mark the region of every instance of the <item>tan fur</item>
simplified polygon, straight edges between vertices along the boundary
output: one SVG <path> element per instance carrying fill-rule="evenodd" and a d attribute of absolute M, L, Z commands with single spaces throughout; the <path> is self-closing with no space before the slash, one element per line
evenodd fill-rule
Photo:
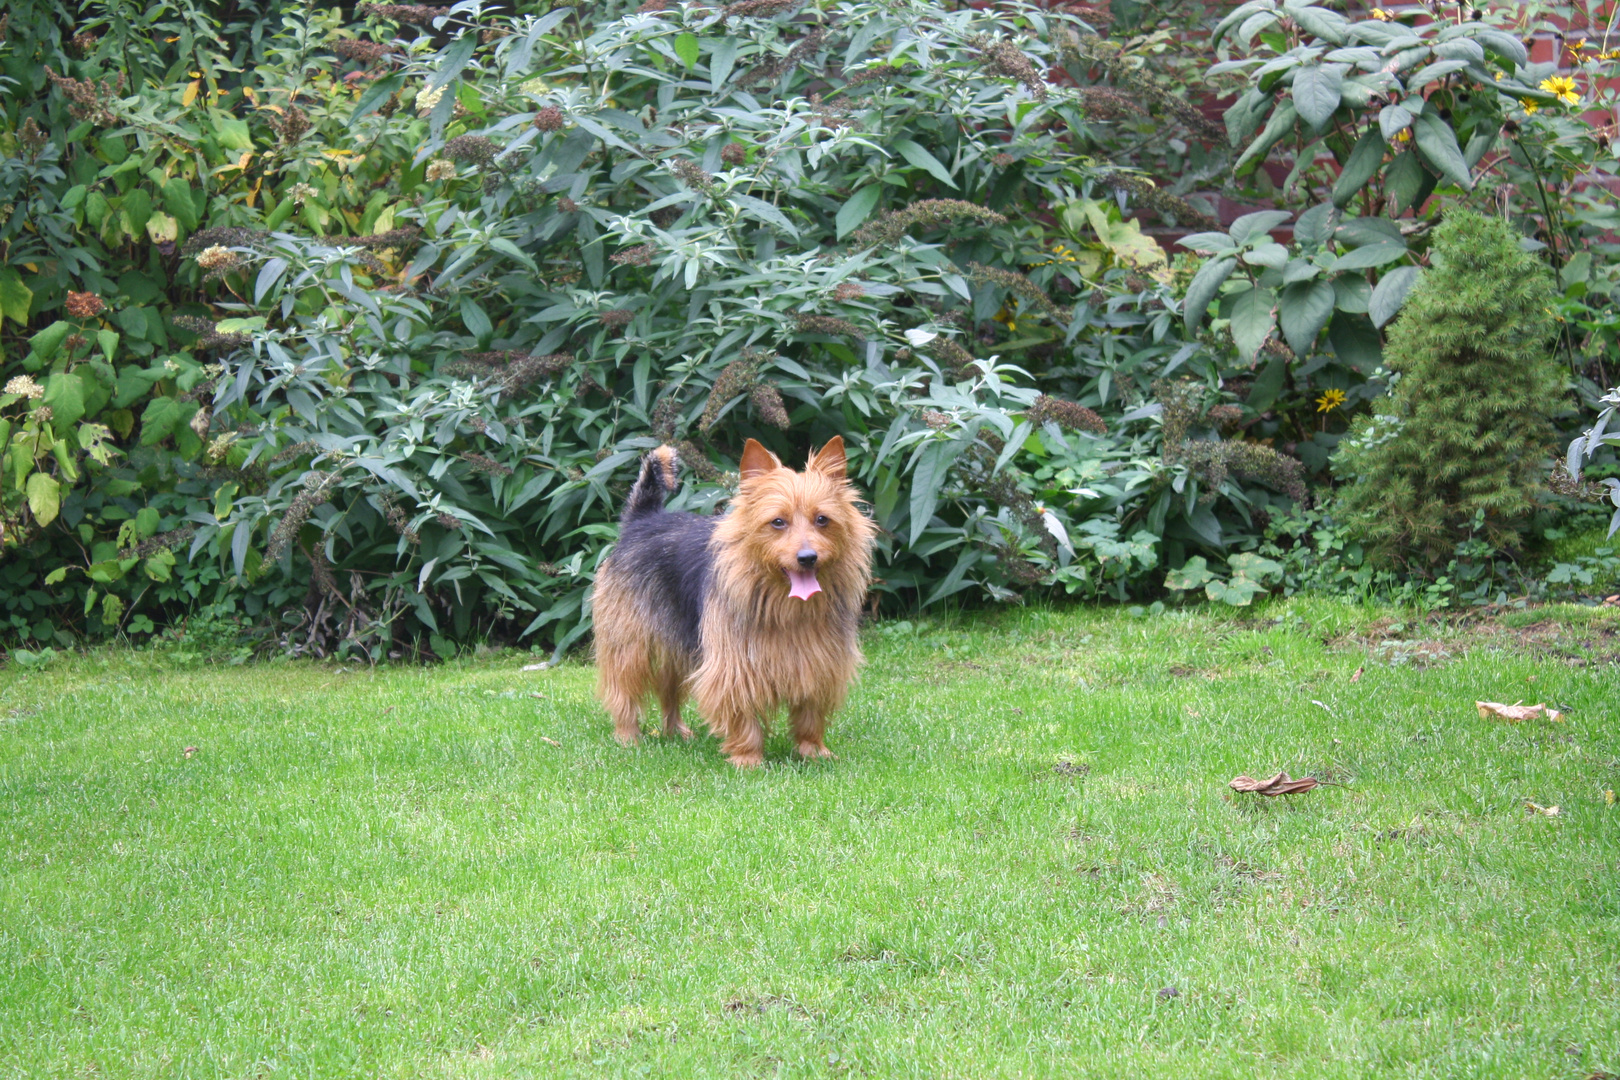
<path fill-rule="evenodd" d="M 690 734 L 680 720 L 680 699 L 688 692 L 734 766 L 762 765 L 766 725 L 779 710 L 787 710 L 798 754 L 808 759 L 833 757 L 824 742 L 827 717 L 841 706 L 862 659 L 856 635 L 859 612 L 869 586 L 875 525 L 856 507 L 857 493 L 846 477 L 844 442 L 837 436 L 814 454 L 803 473 L 792 472 L 758 442 L 749 439 L 742 458 L 740 490 L 709 544 L 716 562 L 701 621 L 701 655 L 689 656 L 656 639 L 633 591 L 605 565 L 596 585 L 594 605 L 601 698 L 615 720 L 616 736 L 628 744 L 638 740 L 641 700 L 655 690 L 661 700 L 665 734 Z M 821 591 L 805 600 L 791 597 L 787 572 L 806 548 L 817 553 L 816 574 Z M 673 464 L 660 456 L 661 468 Z"/>

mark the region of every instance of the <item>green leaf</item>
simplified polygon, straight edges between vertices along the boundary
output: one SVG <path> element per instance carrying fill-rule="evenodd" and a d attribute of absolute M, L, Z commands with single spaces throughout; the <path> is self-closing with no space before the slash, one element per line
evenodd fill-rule
<path fill-rule="evenodd" d="M 1184 318 L 1189 336 L 1193 334 L 1201 322 L 1212 299 L 1237 265 L 1237 259 L 1232 256 L 1220 256 L 1203 264 L 1190 282 L 1184 304 Z"/>
<path fill-rule="evenodd" d="M 856 191 L 837 213 L 835 221 L 838 239 L 842 239 L 865 221 L 878 201 L 880 190 L 880 184 L 872 183 Z"/>
<path fill-rule="evenodd" d="M 1296 356 L 1303 356 L 1312 350 L 1317 337 L 1332 315 L 1335 304 L 1335 290 L 1328 281 L 1319 280 L 1311 282 L 1302 282 L 1287 286 L 1281 296 L 1278 317 L 1280 329 Z"/>
<path fill-rule="evenodd" d="M 146 446 L 154 445 L 169 436 L 175 427 L 190 417 L 182 417 L 186 407 L 173 397 L 161 396 L 153 398 L 148 404 L 141 419 L 141 445 Z"/>
<path fill-rule="evenodd" d="M 401 73 L 397 73 L 373 82 L 361 96 L 349 118 L 350 125 L 379 108 L 389 97 L 404 86 L 405 76 Z"/>
<path fill-rule="evenodd" d="M 729 36 L 720 37 L 711 54 L 709 63 L 711 92 L 718 93 L 729 77 L 733 67 L 739 46 L 738 38 Z"/>
<path fill-rule="evenodd" d="M 1244 262 L 1248 264 L 1281 269 L 1288 261 L 1288 253 L 1286 248 L 1279 244 L 1272 242 L 1264 242 L 1245 252 L 1242 257 Z"/>
<path fill-rule="evenodd" d="M 189 231 L 195 231 L 199 223 L 199 216 L 194 202 L 190 185 L 178 178 L 173 178 L 164 183 L 161 193 L 166 211 Z"/>
<path fill-rule="evenodd" d="M 220 487 L 215 497 L 213 512 L 215 519 L 222 522 L 229 517 L 232 509 L 234 497 L 238 490 L 239 486 L 236 482 L 228 482 Z"/>
<path fill-rule="evenodd" d="M 48 586 L 57 584 L 64 580 L 69 567 L 64 566 L 56 569 L 47 574 L 44 580 L 44 584 Z"/>
<path fill-rule="evenodd" d="M 1243 215 L 1234 220 L 1229 228 L 1230 237 L 1240 245 L 1263 240 L 1270 231 L 1289 221 L 1293 215 L 1286 211 L 1274 211 L 1260 211 Z"/>
<path fill-rule="evenodd" d="M 1402 266 L 1394 269 L 1385 274 L 1374 289 L 1368 302 L 1367 313 L 1374 326 L 1382 328 L 1398 313 L 1420 273 L 1419 268 L 1414 266 Z"/>
<path fill-rule="evenodd" d="M 0 321 L 7 317 L 20 325 L 26 325 L 33 297 L 33 293 L 23 282 L 19 273 L 10 266 L 0 267 Z"/>
<path fill-rule="evenodd" d="M 1278 103 L 1270 119 L 1260 134 L 1245 150 L 1232 169 L 1235 175 L 1245 175 L 1247 166 L 1258 163 L 1273 146 L 1292 130 L 1297 116 L 1296 108 L 1292 101 L 1283 101 Z"/>
<path fill-rule="evenodd" d="M 960 442 L 954 440 L 931 443 L 922 450 L 912 475 L 910 544 L 917 545 L 933 516 L 941 489 L 955 452 L 960 449 Z"/>
<path fill-rule="evenodd" d="M 1299 216 L 1294 229 L 1294 237 L 1297 242 L 1307 245 L 1320 245 L 1326 242 L 1333 234 L 1341 218 L 1339 208 L 1330 203 L 1321 203 L 1307 210 Z"/>
<path fill-rule="evenodd" d="M 1324 8 L 1312 6 L 1301 7 L 1293 5 L 1288 5 L 1290 16 L 1300 28 L 1315 37 L 1337 45 L 1343 45 L 1348 35 L 1348 20 L 1340 13 Z"/>
<path fill-rule="evenodd" d="M 1279 581 L 1285 571 L 1282 564 L 1252 552 L 1239 552 L 1228 557 L 1228 564 L 1233 576 L 1232 581 L 1245 580 L 1264 584 L 1268 579 Z"/>
<path fill-rule="evenodd" d="M 1200 588 L 1215 578 L 1208 568 L 1206 561 L 1202 556 L 1194 556 L 1187 560 L 1181 569 L 1168 572 L 1164 583 L 1166 588 L 1177 590 L 1186 590 Z"/>
<path fill-rule="evenodd" d="M 1235 247 L 1235 243 L 1227 234 L 1220 232 L 1199 232 L 1182 237 L 1176 244 L 1193 251 L 1216 252 L 1230 250 Z"/>
<path fill-rule="evenodd" d="M 1401 105 L 1394 104 L 1383 107 L 1379 114 L 1380 133 L 1386 141 L 1393 142 L 1397 134 L 1411 125 L 1414 119 L 1414 112 Z"/>
<path fill-rule="evenodd" d="M 1394 211 L 1398 213 L 1414 208 L 1425 186 L 1425 171 L 1419 160 L 1417 151 L 1413 149 L 1400 154 L 1390 165 L 1385 174 L 1384 183 Z"/>
<path fill-rule="evenodd" d="M 1328 330 L 1328 339 L 1340 361 L 1363 373 L 1372 372 L 1382 361 L 1382 346 L 1378 332 L 1366 316 L 1343 313 L 1333 319 Z"/>
<path fill-rule="evenodd" d="M 134 525 L 137 536 L 143 539 L 155 535 L 161 519 L 158 511 L 155 507 L 147 506 L 138 511 L 134 519 Z"/>
<path fill-rule="evenodd" d="M 1372 268 L 1388 264 L 1407 256 L 1408 252 L 1404 245 L 1388 243 L 1368 245 L 1340 255 L 1332 268 L 1337 271 Z"/>
<path fill-rule="evenodd" d="M 1437 116 L 1426 113 L 1414 120 L 1413 127 L 1418 148 L 1425 159 L 1440 176 L 1457 184 L 1466 190 L 1472 190 L 1474 181 L 1451 126 Z"/>
<path fill-rule="evenodd" d="M 60 487 L 56 479 L 47 473 L 36 472 L 29 476 L 26 485 L 26 496 L 29 508 L 38 524 L 43 527 L 51 523 L 58 515 L 60 507 Z"/>
<path fill-rule="evenodd" d="M 50 406 L 52 410 L 52 424 L 58 431 L 65 430 L 66 426 L 77 422 L 85 414 L 85 387 L 78 374 L 70 372 L 58 372 L 50 376 L 46 381 L 42 403 Z"/>
<path fill-rule="evenodd" d="M 1321 128 L 1331 119 L 1340 102 L 1344 68 L 1335 65 L 1301 67 L 1298 71 L 1293 82 L 1292 97 L 1299 116 L 1313 128 Z"/>
<path fill-rule="evenodd" d="M 1271 406 L 1281 391 L 1288 367 L 1286 359 L 1279 356 L 1271 360 L 1258 374 L 1251 385 L 1245 404 L 1257 412 L 1262 412 Z"/>
<path fill-rule="evenodd" d="M 673 44 L 673 48 L 677 56 L 681 59 L 688 71 L 694 70 L 700 56 L 700 43 L 698 38 L 689 32 L 684 32 L 677 36 Z"/>
<path fill-rule="evenodd" d="M 1256 595 L 1265 591 L 1262 587 L 1247 579 L 1235 579 L 1226 583 L 1215 581 L 1209 583 L 1206 587 L 1206 595 L 1210 600 L 1224 603 L 1230 606 L 1248 606 Z"/>
<path fill-rule="evenodd" d="M 59 320 L 32 336 L 29 340 L 30 349 L 34 356 L 47 362 L 53 359 L 64 340 L 72 329 L 71 323 Z"/>
<path fill-rule="evenodd" d="M 925 148 L 913 141 L 906 139 L 898 139 L 893 144 L 896 149 L 912 166 L 923 169 L 945 184 L 954 189 L 958 186 L 947 169 Z"/>
<path fill-rule="evenodd" d="M 1377 173 L 1382 163 L 1386 147 L 1383 137 L 1376 132 L 1367 132 L 1355 144 L 1332 190 L 1332 204 L 1342 209 L 1360 192 Z"/>
<path fill-rule="evenodd" d="M 770 203 L 756 197 L 736 192 L 732 192 L 726 196 L 744 213 L 779 229 L 796 239 L 800 233 L 782 212 Z"/>
<path fill-rule="evenodd" d="M 478 42 L 478 32 L 474 30 L 466 30 L 444 50 L 442 59 L 438 68 L 424 86 L 429 91 L 445 86 L 462 71 L 470 60 Z"/>
<path fill-rule="evenodd" d="M 94 581 L 104 584 L 115 582 L 124 576 L 126 569 L 119 559 L 109 559 L 92 564 L 86 570 L 87 575 Z"/>
<path fill-rule="evenodd" d="M 106 360 L 111 362 L 115 359 L 115 355 L 119 340 L 119 333 L 104 328 L 97 331 L 97 341 Z"/>
<path fill-rule="evenodd" d="M 250 130 L 246 121 L 224 113 L 216 112 L 212 119 L 212 127 L 216 140 L 222 148 L 241 151 L 254 149 Z"/>
<path fill-rule="evenodd" d="M 1258 13 L 1274 11 L 1276 6 L 1273 0 L 1249 0 L 1226 15 L 1217 25 L 1212 34 L 1210 45 L 1212 49 L 1219 44 L 1221 39 L 1229 30 Z"/>
<path fill-rule="evenodd" d="M 150 196 L 143 188 L 135 188 L 124 195 L 121 208 L 128 220 L 131 236 L 139 236 L 144 231 L 152 213 L 152 201 Z"/>
<path fill-rule="evenodd" d="M 1275 324 L 1273 307 L 1276 302 L 1276 294 L 1271 290 L 1257 285 L 1239 294 L 1233 307 L 1230 322 L 1232 335 L 1243 360 L 1248 361 L 1253 359 L 1270 334 Z"/>

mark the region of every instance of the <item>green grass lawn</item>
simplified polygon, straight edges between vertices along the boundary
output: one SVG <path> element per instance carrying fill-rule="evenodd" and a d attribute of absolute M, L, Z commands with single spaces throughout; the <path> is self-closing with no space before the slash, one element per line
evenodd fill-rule
<path fill-rule="evenodd" d="M 882 625 L 866 636 L 870 665 L 828 740 L 842 760 L 806 767 L 774 736 L 766 770 L 736 774 L 710 739 L 621 750 L 592 699 L 588 665 L 525 673 L 514 655 L 429 669 L 317 666 L 177 667 L 157 654 L 104 654 L 0 678 L 0 1076 L 198 1077 L 817 1076 L 903 1077 L 1582 1077 L 1620 1069 L 1620 807 L 1604 799 L 1620 782 L 1620 614 L 1557 608 L 1450 628 L 1393 612 L 1295 600 L 1249 611 L 1134 617 L 1118 610 L 1016 611 L 966 621 Z M 1339 782 L 1284 801 L 1232 795 L 1227 780 L 1283 770 Z M 1568 719 L 1511 725 L 1480 719 L 1474 699 L 1557 703 Z"/>

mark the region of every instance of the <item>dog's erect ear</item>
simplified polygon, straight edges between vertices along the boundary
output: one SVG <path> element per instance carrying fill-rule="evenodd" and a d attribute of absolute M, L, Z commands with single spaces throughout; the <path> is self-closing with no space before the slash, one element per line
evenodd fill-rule
<path fill-rule="evenodd" d="M 751 438 L 746 441 L 740 465 L 741 476 L 745 480 L 782 468 L 782 463 L 776 456 L 757 441 Z"/>
<path fill-rule="evenodd" d="M 813 454 L 807 466 L 807 471 L 814 471 L 838 478 L 845 478 L 847 462 L 844 444 L 841 436 L 834 436 L 817 452 Z"/>

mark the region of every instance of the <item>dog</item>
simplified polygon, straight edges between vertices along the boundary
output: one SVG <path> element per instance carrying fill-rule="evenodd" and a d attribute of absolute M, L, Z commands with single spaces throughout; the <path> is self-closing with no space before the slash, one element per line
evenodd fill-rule
<path fill-rule="evenodd" d="M 749 438 L 742 455 L 740 488 L 721 518 L 666 511 L 665 501 L 678 485 L 675 449 L 663 445 L 646 456 L 622 512 L 620 539 L 596 576 L 593 603 L 599 696 L 614 721 L 616 738 L 627 746 L 639 742 L 643 701 L 653 691 L 661 704 L 664 735 L 692 735 L 680 714 L 688 694 L 734 767 L 760 767 L 767 723 L 785 707 L 799 756 L 811 760 L 835 757 L 825 744 L 827 718 L 841 706 L 862 659 L 857 638 L 858 617 L 870 583 L 876 524 L 857 507 L 858 494 L 848 479 L 844 441 L 836 435 L 811 456 L 803 473 L 793 472 L 759 442 Z"/>

